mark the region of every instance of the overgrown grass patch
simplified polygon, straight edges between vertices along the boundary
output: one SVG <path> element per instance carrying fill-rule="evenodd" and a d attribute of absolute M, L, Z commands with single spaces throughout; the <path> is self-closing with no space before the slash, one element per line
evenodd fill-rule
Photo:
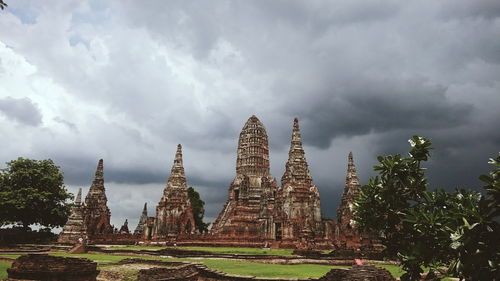
<path fill-rule="evenodd" d="M 7 269 L 10 268 L 11 264 L 12 263 L 6 262 L 0 262 L 0 280 L 2 280 L 7 277 Z"/>
<path fill-rule="evenodd" d="M 16 259 L 20 256 L 22 255 L 19 254 L 0 254 L 0 257 L 5 258 Z"/>
<path fill-rule="evenodd" d="M 394 277 L 398 278 L 406 272 L 399 266 L 397 265 L 379 264 L 381 265 L 375 265 L 375 266 L 383 268 L 388 270 Z"/>
<path fill-rule="evenodd" d="M 305 264 L 291 265 L 269 264 L 250 262 L 229 260 L 217 259 L 189 259 L 188 261 L 201 263 L 212 269 L 231 274 L 258 276 L 256 277 L 296 278 L 321 277 L 333 268 L 346 268 L 346 266 L 335 266 L 327 265 Z"/>

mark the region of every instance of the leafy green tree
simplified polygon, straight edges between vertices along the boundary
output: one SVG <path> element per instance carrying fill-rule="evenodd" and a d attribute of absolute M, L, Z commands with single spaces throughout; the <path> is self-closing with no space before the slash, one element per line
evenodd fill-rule
<path fill-rule="evenodd" d="M 191 187 L 189 187 L 188 190 L 188 195 L 193 209 L 193 213 L 196 227 L 200 232 L 204 232 L 208 230 L 208 224 L 207 224 L 203 222 L 204 215 L 205 209 L 204 211 L 204 206 L 205 202 L 201 199 L 199 193 L 196 191 Z"/>
<path fill-rule="evenodd" d="M 65 202 L 73 197 L 66 189 L 63 183 L 63 175 L 57 166 L 50 160 L 36 160 L 21 158 L 17 158 L 19 159 L 8 162 L 6 168 L 0 170 L 0 225 L 11 224 L 15 224 L 22 225 L 24 229 L 28 230 L 30 224 L 39 224 L 43 226 L 52 227 L 62 226 L 66 221 L 70 211 L 70 206 Z"/>
<path fill-rule="evenodd" d="M 449 265 L 449 272 L 467 280 L 493 280 L 498 272 L 500 230 L 494 216 L 498 217 L 498 181 L 500 172 L 496 170 L 488 176 L 480 176 L 487 184 L 487 197 L 477 192 L 468 190 L 460 190 L 450 193 L 440 190 L 429 191 L 424 168 L 420 165 L 430 157 L 431 143 L 427 138 L 413 136 L 409 141 L 412 147 L 408 158 L 398 154 L 378 157 L 379 164 L 373 168 L 380 173 L 377 177 L 371 178 L 368 184 L 362 187 L 362 191 L 355 203 L 355 219 L 360 229 L 374 233 L 379 233 L 381 241 L 386 247 L 386 255 L 400 260 L 403 268 L 406 272 L 400 280 L 419 280 L 423 267 L 430 267 L 429 277 L 435 277 L 434 273 L 438 268 Z"/>
<path fill-rule="evenodd" d="M 500 155 L 495 159 L 490 159 L 489 163 L 497 168 L 493 170 L 487 175 L 482 175 L 478 178 L 485 183 L 486 196 L 477 196 L 477 202 L 474 206 L 466 205 L 461 209 L 456 210 L 452 217 L 457 218 L 455 223 L 450 230 L 453 241 L 451 245 L 455 252 L 454 258 L 450 268 L 450 272 L 467 280 L 500 280 L 500 170 Z"/>

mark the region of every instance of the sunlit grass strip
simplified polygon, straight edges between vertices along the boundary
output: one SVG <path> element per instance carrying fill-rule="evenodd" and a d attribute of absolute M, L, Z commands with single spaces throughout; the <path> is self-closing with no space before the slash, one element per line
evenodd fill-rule
<path fill-rule="evenodd" d="M 0 257 L 3 258 L 16 259 L 20 256 L 22 255 L 19 254 L 0 254 Z"/>
<path fill-rule="evenodd" d="M 7 269 L 10 268 L 11 264 L 12 263 L 6 262 L 0 262 L 0 280 L 2 280 L 7 277 Z"/>

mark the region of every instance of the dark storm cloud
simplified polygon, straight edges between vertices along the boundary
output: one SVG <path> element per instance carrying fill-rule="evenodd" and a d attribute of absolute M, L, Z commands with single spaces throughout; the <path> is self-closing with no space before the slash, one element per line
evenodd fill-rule
<path fill-rule="evenodd" d="M 349 137 L 374 133 L 382 133 L 400 129 L 418 130 L 423 128 L 434 129 L 455 127 L 466 122 L 472 109 L 470 104 L 450 102 L 445 96 L 446 88 L 438 86 L 426 86 L 420 81 L 379 81 L 369 82 L 365 81 L 348 87 L 346 91 L 314 101 L 311 106 L 301 109 L 302 122 L 307 124 L 303 134 L 307 136 L 308 143 L 323 148 L 327 148 L 333 139 L 340 136 Z M 339 91 L 332 87 L 331 92 Z"/>
<path fill-rule="evenodd" d="M 0 99 L 0 112 L 4 114 L 7 117 L 22 124 L 33 126 L 37 126 L 41 125 L 42 121 L 42 115 L 37 105 L 32 102 L 29 98 L 22 98 L 18 99 L 10 97 L 5 97 L 7 98 Z"/>

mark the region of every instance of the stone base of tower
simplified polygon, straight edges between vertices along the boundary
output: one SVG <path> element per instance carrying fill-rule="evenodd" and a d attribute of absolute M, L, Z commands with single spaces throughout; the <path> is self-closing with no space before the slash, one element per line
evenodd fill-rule
<path fill-rule="evenodd" d="M 87 237 L 87 235 L 86 233 L 78 232 L 61 232 L 59 235 L 57 242 L 57 243 L 62 244 L 75 244 L 80 242 L 80 240 L 81 238 L 83 242 Z"/>

